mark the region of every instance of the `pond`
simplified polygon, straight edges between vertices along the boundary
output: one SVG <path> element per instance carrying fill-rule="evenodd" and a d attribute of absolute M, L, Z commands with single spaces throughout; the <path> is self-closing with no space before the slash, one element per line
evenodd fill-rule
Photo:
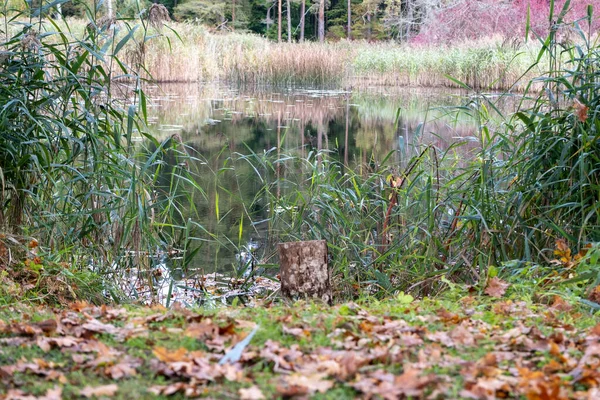
<path fill-rule="evenodd" d="M 238 89 L 224 85 L 166 84 L 150 89 L 149 121 L 151 132 L 160 140 L 175 136 L 187 145 L 187 152 L 198 160 L 194 166 L 186 166 L 196 171 L 197 183 L 205 193 L 190 200 L 190 216 L 200 228 L 201 248 L 188 267 L 201 273 L 218 271 L 229 274 L 239 267 L 249 247 L 257 247 L 260 261 L 267 265 L 274 259 L 274 245 L 264 246 L 271 239 L 265 224 L 269 212 L 257 198 L 262 187 L 261 180 L 274 178 L 263 176 L 248 163 L 232 162 L 248 154 L 263 154 L 274 151 L 281 156 L 288 154 L 305 157 L 315 151 L 328 150 L 328 155 L 347 168 L 359 169 L 383 160 L 401 169 L 425 145 L 431 144 L 443 152 L 459 140 L 466 144 L 452 149 L 458 160 L 469 159 L 469 152 L 478 146 L 476 113 L 456 112 L 456 108 L 469 103 L 465 93 L 449 90 L 414 88 L 368 88 L 358 91 L 281 88 Z M 284 174 L 290 179 L 296 172 L 286 168 Z"/>

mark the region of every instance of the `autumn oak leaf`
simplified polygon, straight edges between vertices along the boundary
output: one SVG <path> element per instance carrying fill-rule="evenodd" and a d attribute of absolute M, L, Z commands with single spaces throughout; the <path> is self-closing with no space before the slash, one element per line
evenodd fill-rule
<path fill-rule="evenodd" d="M 488 282 L 484 293 L 492 297 L 501 298 L 504 294 L 509 286 L 509 283 L 506 282 L 497 277 L 492 277 Z"/>

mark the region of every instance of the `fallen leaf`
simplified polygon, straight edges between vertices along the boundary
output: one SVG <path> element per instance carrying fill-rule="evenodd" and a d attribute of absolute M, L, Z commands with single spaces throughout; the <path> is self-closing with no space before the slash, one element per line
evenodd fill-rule
<path fill-rule="evenodd" d="M 592 290 L 588 296 L 588 300 L 600 304 L 600 285 L 598 285 Z"/>
<path fill-rule="evenodd" d="M 99 333 L 103 333 L 114 334 L 118 332 L 118 329 L 114 325 L 110 324 L 106 324 L 101 322 L 96 319 L 92 319 L 80 326 L 85 330 L 91 332 Z"/>
<path fill-rule="evenodd" d="M 169 363 L 174 362 L 187 361 L 187 349 L 182 347 L 174 351 L 170 351 L 167 349 L 161 346 L 153 348 L 153 353 L 160 361 Z"/>
<path fill-rule="evenodd" d="M 45 333 L 51 333 L 57 330 L 57 323 L 55 319 L 47 319 L 49 320 L 42 321 L 37 323 L 36 325 Z"/>
<path fill-rule="evenodd" d="M 557 311 L 562 311 L 567 312 L 572 310 L 572 306 L 561 297 L 555 294 L 553 303 L 550 308 Z"/>
<path fill-rule="evenodd" d="M 118 384 L 108 384 L 110 385 L 98 386 L 94 387 L 86 386 L 84 389 L 80 390 L 80 395 L 88 398 L 104 396 L 111 397 L 115 395 L 118 390 Z"/>
<path fill-rule="evenodd" d="M 218 334 L 218 327 L 212 323 L 213 322 L 209 319 L 204 322 L 197 323 L 193 323 L 189 324 L 184 333 L 185 336 L 201 339 L 208 337 L 212 337 Z"/>
<path fill-rule="evenodd" d="M 307 389 L 309 393 L 319 392 L 324 393 L 333 387 L 334 383 L 328 380 L 324 380 L 328 375 L 324 373 L 320 373 L 309 375 L 302 375 L 297 373 L 284 377 L 283 379 L 287 384 L 287 385 L 292 387 L 297 386 L 302 387 Z"/>
<path fill-rule="evenodd" d="M 484 292 L 490 296 L 499 298 L 503 296 L 507 289 L 509 285 L 508 283 L 504 281 L 497 277 L 494 277 L 489 280 L 486 288 Z"/>
<path fill-rule="evenodd" d="M 249 388 L 243 388 L 239 389 L 240 400 L 261 400 L 266 398 L 264 396 L 260 389 L 256 386 L 252 386 Z"/>
<path fill-rule="evenodd" d="M 136 370 L 134 366 L 128 363 L 124 362 L 119 363 L 111 366 L 106 367 L 104 371 L 105 374 L 115 380 L 117 380 L 126 377 L 134 376 L 137 374 Z"/>

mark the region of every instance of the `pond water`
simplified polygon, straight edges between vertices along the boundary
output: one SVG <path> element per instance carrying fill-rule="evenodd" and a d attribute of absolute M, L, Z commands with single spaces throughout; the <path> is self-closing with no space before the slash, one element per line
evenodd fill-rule
<path fill-rule="evenodd" d="M 468 158 L 468 152 L 477 146 L 477 120 L 466 113 L 457 114 L 451 110 L 468 102 L 464 92 L 411 88 L 369 88 L 353 91 L 290 88 L 242 90 L 220 85 L 179 84 L 150 88 L 149 127 L 159 140 L 178 135 L 187 146 L 188 153 L 198 158 L 197 165 L 191 166 L 196 171 L 197 181 L 206 194 L 193 197 L 189 215 L 201 229 L 197 233 L 202 247 L 188 267 L 203 272 L 218 271 L 228 273 L 240 266 L 240 249 L 246 249 L 250 241 L 258 243 L 260 262 L 267 264 L 273 260 L 273 246 L 262 246 L 269 234 L 261 224 L 268 215 L 268 210 L 261 210 L 256 198 L 263 177 L 247 163 L 227 162 L 231 157 L 275 151 L 279 154 L 291 154 L 304 157 L 314 150 L 330 150 L 330 156 L 349 168 L 359 168 L 370 163 L 377 163 L 393 151 L 387 162 L 402 167 L 417 153 L 420 145 L 432 144 L 442 151 L 458 140 L 468 143 L 457 150 L 465 153 L 456 157 Z M 250 208 L 254 217 L 252 221 L 245 220 Z"/>

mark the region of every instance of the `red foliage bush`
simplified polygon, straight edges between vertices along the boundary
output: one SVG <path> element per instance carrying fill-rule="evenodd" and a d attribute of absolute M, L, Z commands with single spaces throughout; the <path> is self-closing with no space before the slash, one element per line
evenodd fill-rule
<path fill-rule="evenodd" d="M 530 7 L 530 18 L 531 34 L 536 34 L 544 37 L 548 34 L 551 24 L 549 20 L 550 0 L 514 0 L 510 1 L 488 0 L 463 0 L 446 7 L 442 7 L 436 11 L 422 29 L 420 34 L 412 40 L 416 43 L 432 43 L 437 44 L 463 41 L 498 35 L 508 39 L 524 37 L 526 26 L 527 8 Z M 600 27 L 600 20 L 597 15 L 600 11 L 600 0 L 572 0 L 562 25 L 558 28 L 568 36 L 568 31 L 572 29 L 573 23 L 577 21 L 584 31 L 588 31 L 587 10 L 587 5 L 592 4 L 596 15 L 592 19 L 592 31 L 597 31 Z M 566 0 L 556 0 L 554 12 L 555 20 Z"/>

